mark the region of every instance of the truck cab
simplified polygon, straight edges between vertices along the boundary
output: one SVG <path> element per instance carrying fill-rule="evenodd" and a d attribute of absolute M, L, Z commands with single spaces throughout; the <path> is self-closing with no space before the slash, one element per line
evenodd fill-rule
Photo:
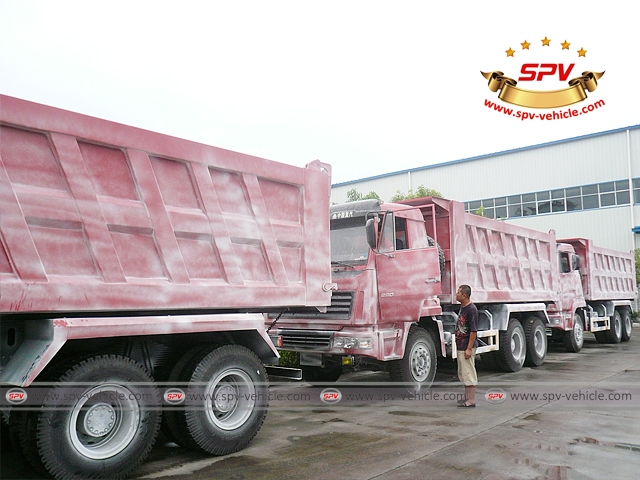
<path fill-rule="evenodd" d="M 335 381 L 345 367 L 356 368 L 365 365 L 376 368 L 388 367 L 393 376 L 400 380 L 419 384 L 430 383 L 435 375 L 437 350 L 435 344 L 443 345 L 442 322 L 434 317 L 442 313 L 438 296 L 442 293 L 438 249 L 434 241 L 428 237 L 421 212 L 413 207 L 389 203 L 382 204 L 378 199 L 331 206 L 330 216 L 332 279 L 337 288 L 332 292 L 332 304 L 325 312 L 309 309 L 296 309 L 281 315 L 276 333 L 280 349 L 300 351 L 300 362 L 307 381 Z"/>

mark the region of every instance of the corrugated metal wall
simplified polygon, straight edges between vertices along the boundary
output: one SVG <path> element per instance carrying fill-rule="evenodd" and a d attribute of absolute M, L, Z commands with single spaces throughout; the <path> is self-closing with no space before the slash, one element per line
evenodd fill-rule
<path fill-rule="evenodd" d="M 420 185 L 439 191 L 444 197 L 462 201 L 468 201 L 606 182 L 640 177 L 640 125 L 614 131 L 491 155 L 405 171 L 335 185 L 332 189 L 332 202 L 339 203 L 346 201 L 348 191 L 354 188 L 363 195 L 374 190 L 383 200 L 388 201 L 399 190 L 406 194 L 410 188 L 415 191 Z M 632 221 L 631 207 L 622 207 L 522 218 L 512 222 L 540 229 L 556 228 L 559 236 L 584 236 L 594 239 L 598 245 L 625 250 L 633 248 L 634 238 L 631 233 L 631 226 L 640 225 L 640 214 L 636 212 Z M 475 181 L 461 183 L 460 179 L 472 177 Z"/>

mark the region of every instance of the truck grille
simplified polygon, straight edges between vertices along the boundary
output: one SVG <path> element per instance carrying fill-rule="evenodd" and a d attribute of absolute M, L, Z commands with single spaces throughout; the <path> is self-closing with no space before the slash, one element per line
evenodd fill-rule
<path fill-rule="evenodd" d="M 340 292 L 332 292 L 331 305 L 327 307 L 326 313 L 321 313 L 315 308 L 293 308 L 283 314 L 281 318 L 319 319 L 349 319 L 351 316 L 354 296 L 354 292 Z M 268 315 L 272 318 L 275 318 L 275 315 Z"/>
<path fill-rule="evenodd" d="M 332 332 L 322 332 L 299 330 L 278 330 L 278 335 L 282 337 L 282 349 L 305 349 L 326 350 L 330 350 L 333 334 Z"/>

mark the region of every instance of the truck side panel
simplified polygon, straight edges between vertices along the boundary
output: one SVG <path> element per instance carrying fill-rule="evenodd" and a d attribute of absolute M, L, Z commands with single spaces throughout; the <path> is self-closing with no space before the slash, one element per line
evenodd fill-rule
<path fill-rule="evenodd" d="M 250 308 L 289 306 L 321 306 L 330 304 L 330 294 L 322 289 L 330 279 L 329 217 L 330 168 L 316 161 L 303 169 L 93 118 L 0 95 L 0 313 L 16 312 Z"/>
<path fill-rule="evenodd" d="M 581 260 L 580 271 L 584 296 L 587 301 L 608 300 L 634 300 L 638 294 L 635 280 L 635 260 L 633 254 L 608 249 L 594 245 L 591 239 L 579 238 L 557 240 L 561 243 L 571 244 Z"/>
<path fill-rule="evenodd" d="M 428 234 L 436 239 L 445 253 L 445 271 L 442 276 L 442 303 L 453 303 L 458 284 L 469 284 L 472 289 L 473 301 L 477 303 L 542 302 L 554 301 L 557 297 L 558 262 L 556 256 L 555 232 L 544 233 L 471 214 L 465 213 L 463 203 L 432 197 L 401 202 L 418 206 L 425 205 L 422 209 Z M 435 233 L 433 227 L 430 205 L 436 205 Z"/>

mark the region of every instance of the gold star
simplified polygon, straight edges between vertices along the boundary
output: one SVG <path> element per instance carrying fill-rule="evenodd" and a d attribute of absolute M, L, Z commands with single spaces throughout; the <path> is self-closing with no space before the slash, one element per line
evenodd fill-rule
<path fill-rule="evenodd" d="M 522 48 L 523 50 L 526 49 L 528 50 L 530 45 L 531 44 L 527 42 L 525 38 L 525 40 L 522 44 L 521 42 Z"/>
<path fill-rule="evenodd" d="M 582 48 L 579 51 L 578 49 L 579 57 L 585 57 L 587 52 L 587 51 Z"/>
<path fill-rule="evenodd" d="M 565 40 L 564 43 L 561 44 L 563 48 L 562 48 L 563 50 L 566 49 L 568 50 L 570 45 L 570 43 Z"/>
<path fill-rule="evenodd" d="M 543 44 L 543 46 L 550 46 L 550 41 L 552 41 L 545 36 L 545 38 L 541 40 Z"/>
<path fill-rule="evenodd" d="M 515 52 L 515 50 L 512 50 L 510 46 L 509 50 L 504 51 L 507 53 L 507 57 L 513 57 Z"/>

